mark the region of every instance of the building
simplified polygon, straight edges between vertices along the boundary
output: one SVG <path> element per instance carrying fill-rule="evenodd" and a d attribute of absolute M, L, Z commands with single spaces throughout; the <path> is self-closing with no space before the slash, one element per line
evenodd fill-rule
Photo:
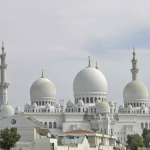
<path fill-rule="evenodd" d="M 89 59 L 88 66 L 77 73 L 73 83 L 74 99 L 74 104 L 71 100 L 66 103 L 66 107 L 63 111 L 61 104 L 56 102 L 56 89 L 54 84 L 48 79 L 44 77 L 42 72 L 42 77 L 38 78 L 32 85 L 30 89 L 30 96 L 31 104 L 25 104 L 24 109 L 24 114 L 30 116 L 43 123 L 51 130 L 52 134 L 59 135 L 60 133 L 78 129 L 79 127 L 88 130 L 93 130 L 109 135 L 114 136 L 123 143 L 127 140 L 126 138 L 128 134 L 132 134 L 136 133 L 141 134 L 143 128 L 150 128 L 150 110 L 148 106 L 148 100 L 149 94 L 146 86 L 142 82 L 138 80 L 137 76 L 139 69 L 137 69 L 137 60 L 135 57 L 135 52 L 133 49 L 132 70 L 131 68 L 132 77 L 132 81 L 128 83 L 125 87 L 123 92 L 124 106 L 119 106 L 118 112 L 115 104 L 111 99 L 108 103 L 107 100 L 107 82 L 105 77 L 102 73 L 98 68 L 98 66 L 94 67 L 91 66 L 90 57 Z M 6 55 L 4 52 L 4 46 L 2 46 L 1 65 L 1 93 L 0 91 L 1 110 L 2 118 L 10 116 L 14 113 L 11 108 L 9 109 L 7 104 L 7 91 L 8 85 L 5 81 L 5 70 L 7 65 L 5 65 L 5 59 Z M 5 106 L 7 108 L 6 112 L 4 110 Z M 9 111 L 8 115 L 2 115 L 8 113 L 5 113 Z"/>
<path fill-rule="evenodd" d="M 10 130 L 10 128 L 14 128 L 16 129 L 18 134 L 22 136 L 21 137 L 20 139 L 16 144 L 16 146 L 12 149 L 15 150 L 41 150 L 43 147 L 44 144 L 45 149 L 53 150 L 56 146 L 57 148 L 57 139 L 51 138 L 51 133 L 48 127 L 38 121 L 33 118 L 23 114 L 24 113 L 19 113 L 12 116 L 0 120 L 0 130 L 5 129 L 7 126 Z"/>

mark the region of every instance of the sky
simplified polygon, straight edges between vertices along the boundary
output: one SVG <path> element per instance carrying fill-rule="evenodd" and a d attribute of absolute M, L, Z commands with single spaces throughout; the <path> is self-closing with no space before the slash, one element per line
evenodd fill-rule
<path fill-rule="evenodd" d="M 150 66 L 149 68 L 150 60 L 150 8 L 149 10 L 150 0 L 128 0 L 124 1 L 118 0 L 64 0 L 22 0 L 24 1 L 16 0 L 6 0 L 8 1 L 0 0 L 0 41 L 4 41 L 5 49 L 7 56 L 6 61 L 8 65 L 7 72 L 7 81 L 10 85 L 8 91 L 8 96 L 9 104 L 14 107 L 19 106 L 23 112 L 25 103 L 30 103 L 30 96 L 29 92 L 31 86 L 34 81 L 41 77 L 42 68 L 44 71 L 44 76 L 53 82 L 57 91 L 57 103 L 61 98 L 66 102 L 69 100 L 74 101 L 73 94 L 73 81 L 77 73 L 88 65 L 88 56 L 91 56 L 91 65 L 95 67 L 96 61 L 98 62 L 99 70 L 105 75 L 108 85 L 107 99 L 116 102 L 118 106 L 123 104 L 123 89 L 132 79 L 130 68 L 132 67 L 131 63 L 133 47 L 134 45 L 136 52 L 136 57 L 138 60 L 138 69 L 139 67 L 138 79 L 144 83 L 150 92 Z"/>

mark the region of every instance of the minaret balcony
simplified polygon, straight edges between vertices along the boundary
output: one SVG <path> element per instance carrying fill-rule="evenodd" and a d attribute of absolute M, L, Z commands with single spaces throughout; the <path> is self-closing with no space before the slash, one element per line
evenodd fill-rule
<path fill-rule="evenodd" d="M 0 83 L 0 87 L 3 87 L 8 88 L 9 84 L 10 83 Z"/>
<path fill-rule="evenodd" d="M 2 53 L 4 54 L 0 54 L 0 58 L 5 58 L 6 57 L 6 53 Z"/>
<path fill-rule="evenodd" d="M 1 64 L 0 67 L 0 69 L 6 69 L 7 68 L 7 64 Z"/>

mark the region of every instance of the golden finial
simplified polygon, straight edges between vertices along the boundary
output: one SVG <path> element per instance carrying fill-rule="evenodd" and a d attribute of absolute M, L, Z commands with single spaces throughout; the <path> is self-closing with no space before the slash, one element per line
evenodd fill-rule
<path fill-rule="evenodd" d="M 89 60 L 89 64 L 88 67 L 91 67 L 90 56 L 88 56 Z"/>
<path fill-rule="evenodd" d="M 96 61 L 96 67 L 94 68 L 98 69 L 98 66 Z"/>
<path fill-rule="evenodd" d="M 4 46 L 4 42 L 2 40 L 2 47 L 1 48 L 3 52 L 5 48 Z"/>
<path fill-rule="evenodd" d="M 135 48 L 133 46 L 133 54 L 134 58 L 136 54 L 135 52 Z"/>
<path fill-rule="evenodd" d="M 42 77 L 40 78 L 44 78 L 43 68 L 42 70 Z"/>

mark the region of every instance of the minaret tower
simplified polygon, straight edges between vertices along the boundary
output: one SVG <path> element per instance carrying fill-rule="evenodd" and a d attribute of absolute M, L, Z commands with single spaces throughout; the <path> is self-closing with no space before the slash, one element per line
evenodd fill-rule
<path fill-rule="evenodd" d="M 2 52 L 1 56 L 0 54 L 1 62 L 0 68 L 1 70 L 1 76 L 0 91 L 0 108 L 3 104 L 4 105 L 8 104 L 8 100 L 7 93 L 9 84 L 7 83 L 6 82 L 6 72 L 7 64 L 5 64 L 6 54 L 4 51 L 5 47 L 4 48 L 4 44 L 2 41 L 2 48 L 1 46 Z"/>
<path fill-rule="evenodd" d="M 139 69 L 137 69 L 137 59 L 135 59 L 135 55 L 136 55 L 134 47 L 133 48 L 133 59 L 131 60 L 132 64 L 132 70 L 131 68 L 132 77 L 132 81 L 137 80 L 137 74 Z"/>

